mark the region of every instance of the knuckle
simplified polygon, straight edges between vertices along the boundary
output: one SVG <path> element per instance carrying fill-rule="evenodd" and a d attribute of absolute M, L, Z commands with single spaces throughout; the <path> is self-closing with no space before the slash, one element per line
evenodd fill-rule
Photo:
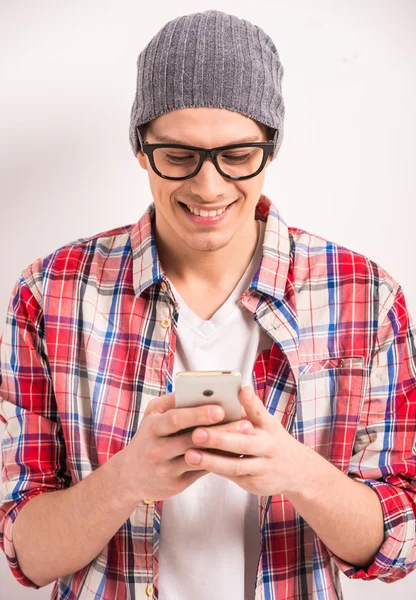
<path fill-rule="evenodd" d="M 221 448 L 222 445 L 224 441 L 224 436 L 220 433 L 214 434 L 212 431 L 208 438 L 207 442 L 209 442 L 213 447 L 217 449 Z"/>
<path fill-rule="evenodd" d="M 158 433 L 158 424 L 157 420 L 153 417 L 149 416 L 147 422 L 149 434 L 153 437 L 157 437 Z"/>
<path fill-rule="evenodd" d="M 173 411 L 169 413 L 168 422 L 169 428 L 175 430 L 173 431 L 177 431 L 179 427 L 179 416 L 177 412 Z"/>
<path fill-rule="evenodd" d="M 160 455 L 159 451 L 156 447 L 152 446 L 151 446 L 146 450 L 145 455 L 146 462 L 152 465 L 156 465 L 159 463 L 160 459 Z"/>

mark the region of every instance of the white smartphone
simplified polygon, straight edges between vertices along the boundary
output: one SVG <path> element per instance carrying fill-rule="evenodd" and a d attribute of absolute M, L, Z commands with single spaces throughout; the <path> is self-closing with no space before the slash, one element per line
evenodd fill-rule
<path fill-rule="evenodd" d="M 237 371 L 181 371 L 176 374 L 175 379 L 175 405 L 177 408 L 186 407 L 194 407 L 209 404 L 215 404 L 219 405 L 224 409 L 225 417 L 220 423 L 225 423 L 242 419 L 242 406 L 239 400 L 239 394 L 241 387 L 241 373 Z"/>

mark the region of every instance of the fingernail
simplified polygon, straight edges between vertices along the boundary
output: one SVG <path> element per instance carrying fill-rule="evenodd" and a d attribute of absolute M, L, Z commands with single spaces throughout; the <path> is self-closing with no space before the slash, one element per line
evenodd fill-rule
<path fill-rule="evenodd" d="M 200 429 L 194 433 L 194 439 L 196 443 L 205 443 L 208 438 L 208 432 L 204 429 Z"/>
<path fill-rule="evenodd" d="M 241 424 L 238 429 L 239 429 L 239 432 L 243 433 L 247 433 L 249 432 L 251 428 L 249 424 Z"/>
<path fill-rule="evenodd" d="M 189 453 L 188 458 L 189 462 L 193 464 L 199 464 L 202 456 L 200 452 L 196 451 L 191 451 L 193 452 Z"/>
<path fill-rule="evenodd" d="M 223 412 L 221 408 L 219 407 L 214 407 L 216 408 L 211 408 L 209 411 L 210 418 L 215 421 L 219 420 L 222 418 L 223 414 Z"/>

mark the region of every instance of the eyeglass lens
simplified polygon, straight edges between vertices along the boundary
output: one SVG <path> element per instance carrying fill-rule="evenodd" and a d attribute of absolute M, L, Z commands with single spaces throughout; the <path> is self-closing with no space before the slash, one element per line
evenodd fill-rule
<path fill-rule="evenodd" d="M 196 151 L 186 149 L 168 148 L 156 148 L 153 153 L 153 157 L 157 170 L 163 175 L 169 177 L 186 177 L 192 174 L 198 168 L 200 157 Z M 254 174 L 260 167 L 263 159 L 263 149 L 255 147 L 247 146 L 222 151 L 217 155 L 217 159 L 220 169 L 227 175 L 234 177 L 241 177 Z"/>

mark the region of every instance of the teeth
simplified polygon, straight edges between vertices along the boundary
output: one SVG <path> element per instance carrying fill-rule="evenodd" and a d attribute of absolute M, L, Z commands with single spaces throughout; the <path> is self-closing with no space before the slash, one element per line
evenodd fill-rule
<path fill-rule="evenodd" d="M 192 213 L 198 216 L 205 217 L 214 217 L 222 214 L 227 208 L 227 207 L 222 209 L 209 211 L 204 210 L 200 210 L 192 207 L 187 206 L 187 207 L 190 211 Z"/>

